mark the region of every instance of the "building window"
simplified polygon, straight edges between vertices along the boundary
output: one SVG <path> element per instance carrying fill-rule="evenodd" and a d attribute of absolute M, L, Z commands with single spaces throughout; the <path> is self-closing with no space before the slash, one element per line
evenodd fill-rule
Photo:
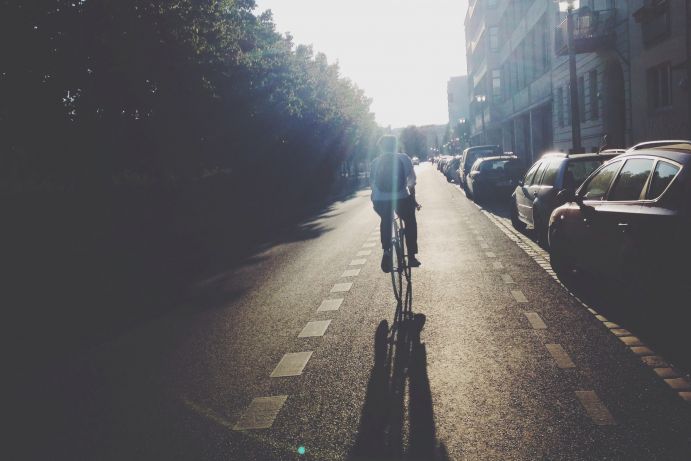
<path fill-rule="evenodd" d="M 585 99 L 585 80 L 583 75 L 578 78 L 578 105 L 579 109 L 580 121 L 582 123 L 586 120 Z"/>
<path fill-rule="evenodd" d="M 499 28 L 497 27 L 489 27 L 488 32 L 489 30 L 489 35 L 490 49 L 493 51 L 498 51 L 499 49 Z"/>
<path fill-rule="evenodd" d="M 672 96 L 671 93 L 671 71 L 669 63 L 664 63 L 647 70 L 647 76 L 648 102 L 650 110 L 657 110 L 671 105 Z"/>
<path fill-rule="evenodd" d="M 557 105 L 556 109 L 559 127 L 564 127 L 564 94 L 563 87 L 557 88 L 556 105 Z"/>
<path fill-rule="evenodd" d="M 589 91 L 590 113 L 590 119 L 595 120 L 599 119 L 599 104 L 598 91 L 597 70 L 591 70 L 589 73 Z"/>
<path fill-rule="evenodd" d="M 669 0 L 654 0 L 647 2 L 646 6 L 634 12 L 634 17 L 641 25 L 643 44 L 647 47 L 653 45 L 670 36 L 670 15 Z"/>
<path fill-rule="evenodd" d="M 500 100 L 502 95 L 501 82 L 501 70 L 497 69 L 492 71 L 492 92 L 494 100 Z"/>

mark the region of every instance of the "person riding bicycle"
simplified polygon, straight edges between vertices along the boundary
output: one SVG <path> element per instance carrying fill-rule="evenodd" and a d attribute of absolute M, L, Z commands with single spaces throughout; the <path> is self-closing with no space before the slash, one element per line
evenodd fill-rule
<path fill-rule="evenodd" d="M 411 159 L 405 154 L 397 152 L 398 142 L 396 136 L 390 135 L 384 135 L 378 140 L 377 145 L 382 154 L 372 162 L 370 176 L 372 193 L 371 197 L 375 212 L 381 217 L 380 230 L 381 244 L 384 251 L 381 263 L 382 270 L 387 273 L 391 271 L 392 222 L 394 210 L 403 221 L 405 226 L 405 237 L 408 250 L 408 266 L 413 267 L 419 267 L 422 263 L 415 257 L 418 251 L 417 242 L 417 226 L 415 210 L 420 207 L 415 198 L 416 175 Z"/>

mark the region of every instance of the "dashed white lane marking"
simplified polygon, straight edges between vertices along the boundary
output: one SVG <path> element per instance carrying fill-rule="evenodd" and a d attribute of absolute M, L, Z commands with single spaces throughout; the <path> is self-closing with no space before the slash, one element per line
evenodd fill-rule
<path fill-rule="evenodd" d="M 671 388 L 677 391 L 691 391 L 691 383 L 685 378 L 682 377 L 678 378 L 673 378 L 664 380 Z"/>
<path fill-rule="evenodd" d="M 361 250 L 355 255 L 358 256 L 367 256 L 371 255 L 372 251 L 373 250 Z"/>
<path fill-rule="evenodd" d="M 559 368 L 575 368 L 575 365 L 567 353 L 560 344 L 545 344 L 545 346 Z"/>
<path fill-rule="evenodd" d="M 301 375 L 306 365 L 312 354 L 311 350 L 306 352 L 286 353 L 275 368 L 270 377 L 274 378 L 277 377 L 284 377 Z"/>
<path fill-rule="evenodd" d="M 323 301 L 317 310 L 317 312 L 334 311 L 339 309 L 344 300 L 345 299 L 328 299 Z"/>
<path fill-rule="evenodd" d="M 312 337 L 323 336 L 325 333 L 331 322 L 331 320 L 325 320 L 321 321 L 311 321 L 307 323 L 298 336 L 299 338 Z"/>
<path fill-rule="evenodd" d="M 634 336 L 623 336 L 618 338 L 625 344 L 630 347 L 633 346 L 643 346 L 643 344 L 640 340 L 640 339 Z"/>
<path fill-rule="evenodd" d="M 500 262 L 497 261 L 492 263 L 494 269 L 500 270 L 504 268 L 503 264 Z"/>
<path fill-rule="evenodd" d="M 377 244 L 374 242 L 370 242 L 363 244 L 363 248 L 372 248 Z"/>
<path fill-rule="evenodd" d="M 232 430 L 240 431 L 254 429 L 266 429 L 271 427 L 280 410 L 289 396 L 286 395 L 279 395 L 281 396 L 263 397 L 255 398 L 250 404 Z"/>
<path fill-rule="evenodd" d="M 343 277 L 353 277 L 358 276 L 361 270 L 362 269 L 351 269 L 344 271 L 344 273 L 340 276 Z"/>
<path fill-rule="evenodd" d="M 528 301 L 527 299 L 521 290 L 511 290 L 511 293 L 515 300 L 520 303 L 527 303 Z"/>
<path fill-rule="evenodd" d="M 679 392 L 680 397 L 687 402 L 691 403 L 691 391 L 681 391 L 683 392 Z"/>
<path fill-rule="evenodd" d="M 496 254 L 492 252 L 487 252 L 485 253 L 488 258 L 495 258 L 496 256 Z"/>
<path fill-rule="evenodd" d="M 596 425 L 615 425 L 616 423 L 613 417 L 594 391 L 575 391 L 576 396 L 588 415 Z"/>
<path fill-rule="evenodd" d="M 543 329 L 547 329 L 547 326 L 538 314 L 534 312 L 524 312 L 524 314 L 528 320 L 531 325 L 533 329 L 539 330 Z"/>
<path fill-rule="evenodd" d="M 653 368 L 654 372 L 660 377 L 666 379 L 678 378 L 682 376 L 674 369 L 670 367 L 656 367 L 658 368 Z"/>
<path fill-rule="evenodd" d="M 507 274 L 502 274 L 501 277 L 504 283 L 507 284 L 513 284 L 515 283 L 511 276 Z"/>
<path fill-rule="evenodd" d="M 345 292 L 349 291 L 352 287 L 353 283 L 352 282 L 348 282 L 346 283 L 338 283 L 333 286 L 331 290 L 332 293 L 338 293 Z"/>
<path fill-rule="evenodd" d="M 348 264 L 351 266 L 363 265 L 366 263 L 366 259 L 354 259 Z"/>

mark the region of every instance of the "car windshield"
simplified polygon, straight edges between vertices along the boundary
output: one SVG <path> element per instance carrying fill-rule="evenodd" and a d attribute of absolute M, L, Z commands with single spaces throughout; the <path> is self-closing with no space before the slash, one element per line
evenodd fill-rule
<path fill-rule="evenodd" d="M 480 171 L 482 172 L 503 173 L 507 167 L 507 164 L 511 161 L 507 159 L 508 160 L 495 160 L 482 162 L 480 166 Z"/>
<path fill-rule="evenodd" d="M 605 159 L 597 159 L 588 158 L 584 159 L 569 159 L 567 170 L 567 175 L 569 172 L 574 181 L 575 188 L 577 187 L 596 169 L 603 163 Z"/>

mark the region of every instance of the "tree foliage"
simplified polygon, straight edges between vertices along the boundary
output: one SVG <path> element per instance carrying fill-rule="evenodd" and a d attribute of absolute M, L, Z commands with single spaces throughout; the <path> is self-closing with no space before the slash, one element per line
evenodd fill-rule
<path fill-rule="evenodd" d="M 295 46 L 291 37 L 277 33 L 270 11 L 257 15 L 254 0 L 40 0 L 21 2 L 1 1 L 0 24 L 4 63 L 0 72 L 0 165 L 2 186 L 44 185 L 67 188 L 95 187 L 136 180 L 147 182 L 187 180 L 222 171 L 247 184 L 270 180 L 278 187 L 324 188 L 342 161 L 367 155 L 377 130 L 365 94 L 351 82 L 339 76 L 339 68 L 307 46 Z"/>
<path fill-rule="evenodd" d="M 400 136 L 403 149 L 408 155 L 426 158 L 427 144 L 426 136 L 417 126 L 411 125 L 404 128 Z"/>

